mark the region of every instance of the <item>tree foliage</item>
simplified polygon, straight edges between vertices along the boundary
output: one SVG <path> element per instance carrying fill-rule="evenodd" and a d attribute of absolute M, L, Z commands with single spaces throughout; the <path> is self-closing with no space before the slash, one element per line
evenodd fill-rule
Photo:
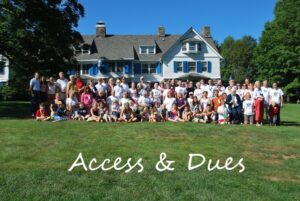
<path fill-rule="evenodd" d="M 274 10 L 275 18 L 274 20 L 265 24 L 265 28 L 260 39 L 259 44 L 255 52 L 256 58 L 255 62 L 257 66 L 260 79 L 268 79 L 272 82 L 279 82 L 284 88 L 286 93 L 291 96 L 298 94 L 298 100 L 299 98 L 299 92 L 300 82 L 299 83 L 300 72 L 300 0 L 278 0 Z"/>
<path fill-rule="evenodd" d="M 241 83 L 245 78 L 255 78 L 255 70 L 253 61 L 254 51 L 257 45 L 256 41 L 253 37 L 249 36 L 245 36 L 241 39 L 237 40 L 230 36 L 225 39 L 220 48 L 221 55 L 223 56 L 225 60 L 221 67 L 222 77 L 226 82 L 230 78 L 232 78 Z"/>
<path fill-rule="evenodd" d="M 13 68 L 17 75 L 31 75 L 36 71 L 51 73 L 56 72 L 70 66 L 74 63 L 72 46 L 82 42 L 81 34 L 74 29 L 78 26 L 78 21 L 84 14 L 84 7 L 76 0 L 34 0 L 30 1 L 26 0 L 0 0 L 0 53 L 7 57 L 11 63 L 10 68 Z"/>

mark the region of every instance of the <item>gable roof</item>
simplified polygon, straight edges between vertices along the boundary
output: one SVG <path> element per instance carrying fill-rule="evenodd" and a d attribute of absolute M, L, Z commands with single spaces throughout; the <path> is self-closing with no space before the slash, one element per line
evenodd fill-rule
<path fill-rule="evenodd" d="M 217 49 L 212 39 L 200 35 L 191 27 L 185 34 L 181 35 L 166 35 L 165 37 L 161 37 L 157 35 L 108 35 L 105 37 L 98 37 L 95 35 L 83 35 L 84 44 L 89 44 L 91 47 L 91 54 L 87 53 L 75 55 L 77 60 L 96 60 L 102 57 L 109 60 L 130 60 L 153 61 L 159 61 L 168 50 L 179 40 L 183 38 L 188 32 L 193 31 L 209 46 L 222 58 L 219 54 Z M 140 46 L 148 46 L 151 45 L 156 45 L 156 54 L 139 54 L 139 50 Z"/>

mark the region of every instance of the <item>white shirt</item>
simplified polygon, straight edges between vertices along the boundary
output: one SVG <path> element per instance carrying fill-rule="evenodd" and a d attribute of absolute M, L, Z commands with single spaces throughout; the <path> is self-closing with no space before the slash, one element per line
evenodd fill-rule
<path fill-rule="evenodd" d="M 123 89 L 122 86 L 118 85 L 116 85 L 115 87 L 114 85 L 115 96 L 118 96 L 116 97 L 121 98 L 123 93 Z"/>
<path fill-rule="evenodd" d="M 252 100 L 245 100 L 243 103 L 244 114 L 247 115 L 253 115 L 254 113 L 253 106 L 254 108 L 254 101 Z"/>
<path fill-rule="evenodd" d="M 179 93 L 183 95 L 183 97 L 186 92 L 186 88 L 180 86 L 176 86 L 178 87 L 175 87 L 175 92 L 178 94 Z"/>
<path fill-rule="evenodd" d="M 208 92 L 208 98 L 212 98 L 213 94 L 213 92 L 214 86 L 210 85 L 206 85 L 205 90 L 206 91 Z"/>
<path fill-rule="evenodd" d="M 206 109 L 208 102 L 209 104 L 209 99 L 207 98 L 202 98 L 200 99 L 201 109 L 204 110 L 205 110 L 205 107 Z"/>
<path fill-rule="evenodd" d="M 193 102 L 193 98 L 189 98 L 191 97 L 187 98 L 187 101 L 190 108 L 192 108 Z"/>
<path fill-rule="evenodd" d="M 261 89 L 255 88 L 253 94 L 253 98 L 256 99 L 260 97 L 264 97 L 263 94 L 262 90 Z"/>
<path fill-rule="evenodd" d="M 119 98 L 115 96 L 110 96 L 107 98 L 107 102 L 110 110 L 112 109 L 112 106 L 114 101 L 118 101 L 119 103 Z"/>
<path fill-rule="evenodd" d="M 163 93 L 163 97 L 167 97 L 167 95 L 170 90 L 171 89 L 165 89 Z"/>
<path fill-rule="evenodd" d="M 123 91 L 126 92 L 130 89 L 129 88 L 128 84 L 124 83 L 119 84 L 123 87 Z"/>
<path fill-rule="evenodd" d="M 172 107 L 173 104 L 176 103 L 176 99 L 174 97 L 168 98 L 170 97 L 166 97 L 164 101 L 164 103 L 166 107 L 167 110 L 170 111 L 171 111 Z"/>
<path fill-rule="evenodd" d="M 65 93 L 66 91 L 66 89 L 68 81 L 67 79 L 63 79 L 62 81 L 62 79 L 58 79 L 56 83 L 57 83 L 58 86 L 61 91 L 61 92 Z"/>
<path fill-rule="evenodd" d="M 129 91 L 131 97 L 133 97 L 134 93 L 138 90 L 130 88 Z"/>
<path fill-rule="evenodd" d="M 138 104 L 142 106 L 149 106 L 150 102 L 150 99 L 148 97 L 140 96 L 138 100 Z"/>
<path fill-rule="evenodd" d="M 249 93 L 250 93 L 251 97 L 251 100 L 253 100 L 253 91 L 249 90 L 251 89 L 248 89 L 244 90 L 244 92 L 243 96 L 244 98 L 246 94 Z"/>
<path fill-rule="evenodd" d="M 201 89 L 195 89 L 194 92 L 194 96 L 196 96 L 198 100 L 200 100 L 202 96 L 203 92 L 203 89 L 199 88 Z"/>
<path fill-rule="evenodd" d="M 152 90 L 153 94 L 154 100 L 160 103 L 161 103 L 161 91 L 157 89 L 154 89 Z"/>
<path fill-rule="evenodd" d="M 77 105 L 78 104 L 78 100 L 75 95 L 73 98 L 67 98 L 66 101 L 66 105 L 73 106 Z"/>
<path fill-rule="evenodd" d="M 267 87 L 263 87 L 265 86 L 261 87 L 262 92 L 264 97 L 264 103 L 265 105 L 269 103 L 270 93 L 271 88 Z"/>
<path fill-rule="evenodd" d="M 271 89 L 270 92 L 270 96 L 272 102 L 273 100 L 276 104 L 280 104 L 281 98 L 281 96 L 285 95 L 284 94 L 282 90 L 278 88 L 279 89 Z"/>
<path fill-rule="evenodd" d="M 48 83 L 48 94 L 53 95 L 55 94 L 57 85 L 56 84 L 55 82 L 53 85 L 50 85 L 50 83 Z"/>

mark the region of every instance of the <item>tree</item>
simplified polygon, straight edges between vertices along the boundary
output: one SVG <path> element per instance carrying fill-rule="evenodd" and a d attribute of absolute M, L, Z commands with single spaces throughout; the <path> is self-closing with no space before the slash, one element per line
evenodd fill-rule
<path fill-rule="evenodd" d="M 255 79 L 255 68 L 253 62 L 254 51 L 257 45 L 256 41 L 253 37 L 249 36 L 245 36 L 241 39 L 237 40 L 230 36 L 225 39 L 221 46 L 220 51 L 225 60 L 222 65 L 221 69 L 223 81 L 228 81 L 229 78 L 233 78 L 238 82 L 242 82 L 246 78 Z"/>
<path fill-rule="evenodd" d="M 75 29 L 78 25 L 79 18 L 84 16 L 84 7 L 76 0 L 34 0 L 30 1 L 26 0 L 0 0 L 0 53 L 10 60 L 10 68 L 15 71 L 16 75 L 22 75 L 28 79 L 29 74 L 31 77 L 35 71 L 38 71 L 50 74 L 67 68 L 75 64 L 72 47 L 82 42 L 82 37 Z"/>
<path fill-rule="evenodd" d="M 279 82 L 284 87 L 285 93 L 291 96 L 297 96 L 297 100 L 299 100 L 299 93 L 300 83 L 299 79 L 300 75 L 300 0 L 278 0 L 274 10 L 275 18 L 274 20 L 265 24 L 265 28 L 260 39 L 258 46 L 255 53 L 255 62 L 257 66 L 260 78 L 269 80 L 272 82 Z"/>

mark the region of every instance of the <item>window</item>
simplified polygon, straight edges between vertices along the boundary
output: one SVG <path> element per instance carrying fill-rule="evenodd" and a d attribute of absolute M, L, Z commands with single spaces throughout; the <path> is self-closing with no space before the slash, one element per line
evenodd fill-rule
<path fill-rule="evenodd" d="M 187 51 L 187 43 L 183 43 L 182 46 L 182 51 L 185 51 L 183 52 Z"/>
<path fill-rule="evenodd" d="M 189 45 L 189 51 L 196 51 L 196 43 L 194 42 L 190 42 Z"/>
<path fill-rule="evenodd" d="M 183 62 L 177 62 L 177 72 L 182 72 L 183 70 Z"/>
<path fill-rule="evenodd" d="M 156 65 L 154 64 L 150 64 L 150 72 L 151 74 L 156 73 Z"/>
<path fill-rule="evenodd" d="M 188 62 L 189 67 L 189 71 L 192 72 L 196 72 L 196 62 Z"/>
<path fill-rule="evenodd" d="M 198 43 L 198 52 L 201 52 L 201 47 L 202 47 L 201 43 Z"/>
<path fill-rule="evenodd" d="M 89 74 L 89 68 L 94 64 L 83 64 L 81 68 L 81 73 L 84 75 Z"/>
<path fill-rule="evenodd" d="M 148 74 L 149 73 L 149 69 L 148 64 L 142 64 L 142 73 Z"/>
<path fill-rule="evenodd" d="M 141 46 L 140 49 L 140 54 L 155 54 L 156 53 L 156 49 L 155 46 Z"/>
<path fill-rule="evenodd" d="M 117 62 L 116 71 L 118 73 L 123 73 L 123 71 L 124 63 L 122 62 Z"/>
<path fill-rule="evenodd" d="M 202 71 L 204 71 L 202 72 L 207 71 L 208 62 L 204 61 L 202 63 Z"/>
<path fill-rule="evenodd" d="M 115 72 L 115 62 L 108 62 L 108 72 Z"/>

